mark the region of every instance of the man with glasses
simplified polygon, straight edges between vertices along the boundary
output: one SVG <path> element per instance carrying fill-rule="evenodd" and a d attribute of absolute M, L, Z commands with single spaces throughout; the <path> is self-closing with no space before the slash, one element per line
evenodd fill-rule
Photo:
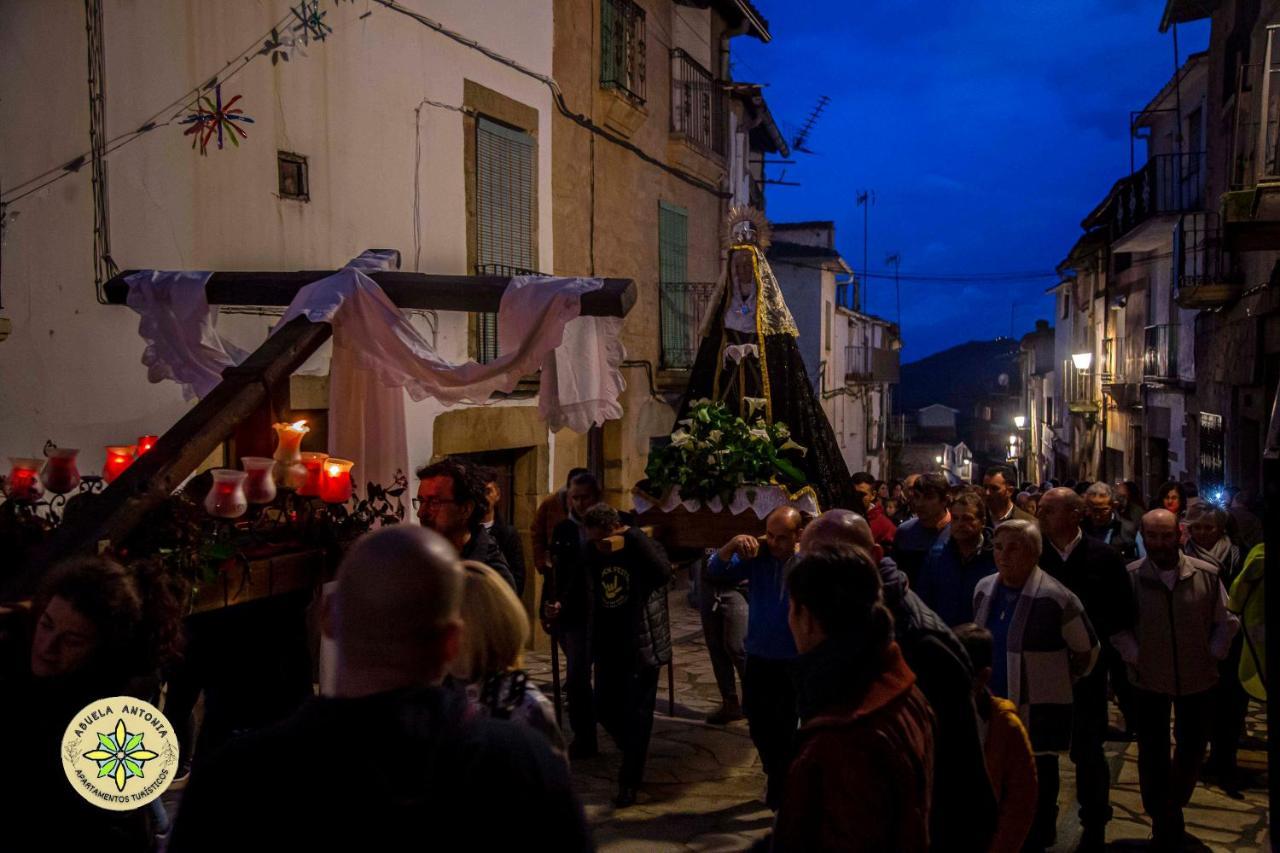
<path fill-rule="evenodd" d="M 475 560 L 494 568 L 518 593 L 518 587 L 501 549 L 481 524 L 490 505 L 485 495 L 484 478 L 474 466 L 450 456 L 417 470 L 419 484 L 417 497 L 413 502 L 422 525 L 441 534 L 454 546 L 462 560 Z"/>

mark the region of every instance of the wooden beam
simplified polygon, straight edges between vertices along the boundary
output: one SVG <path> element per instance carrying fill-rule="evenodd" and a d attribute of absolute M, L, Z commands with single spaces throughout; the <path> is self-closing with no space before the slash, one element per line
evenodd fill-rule
<path fill-rule="evenodd" d="M 407 309 L 477 312 L 497 312 L 504 292 L 510 280 L 504 276 L 453 276 L 394 271 L 366 272 L 400 308 Z M 309 271 L 251 272 L 226 271 L 213 273 L 205 289 L 210 305 L 287 306 L 302 287 L 334 274 L 334 271 Z M 585 316 L 626 316 L 638 297 L 632 279 L 605 278 L 603 288 L 583 295 L 581 313 Z M 126 304 L 128 289 L 125 279 L 139 270 L 125 270 L 109 280 L 103 287 L 109 304 Z"/>
<path fill-rule="evenodd" d="M 237 425 L 269 400 L 270 389 L 285 380 L 332 335 L 331 325 L 298 317 L 265 341 L 243 364 L 224 370 L 222 381 L 161 437 L 151 451 L 141 456 L 100 494 L 82 499 L 89 505 L 69 514 L 47 545 L 32 556 L 23 570 L 0 590 L 0 601 L 31 593 L 43 571 L 60 560 L 78 553 L 94 553 L 101 542 L 117 545 L 146 515 L 166 500 L 197 467 L 234 432 Z"/>

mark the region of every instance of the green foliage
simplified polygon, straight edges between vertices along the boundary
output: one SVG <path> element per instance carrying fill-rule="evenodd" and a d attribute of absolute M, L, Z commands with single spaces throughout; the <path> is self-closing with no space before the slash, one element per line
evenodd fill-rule
<path fill-rule="evenodd" d="M 750 422 L 730 412 L 722 403 L 700 400 L 691 405 L 688 417 L 679 422 L 669 445 L 651 452 L 646 470 L 647 491 L 662 496 L 678 485 L 682 498 L 705 501 L 717 496 L 726 504 L 738 488 L 779 482 L 792 486 L 804 485 L 806 479 L 796 460 L 808 451 L 791 439 L 789 429 L 781 422 L 768 423 L 763 416 L 764 399 L 747 398 Z"/>

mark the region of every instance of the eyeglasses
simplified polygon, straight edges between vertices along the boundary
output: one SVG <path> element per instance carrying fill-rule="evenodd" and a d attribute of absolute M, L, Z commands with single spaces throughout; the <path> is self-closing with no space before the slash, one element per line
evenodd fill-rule
<path fill-rule="evenodd" d="M 414 509 L 418 510 L 425 507 L 429 511 L 444 505 L 459 503 L 456 499 L 450 499 L 434 497 L 423 498 L 417 497 L 411 498 L 411 503 Z"/>

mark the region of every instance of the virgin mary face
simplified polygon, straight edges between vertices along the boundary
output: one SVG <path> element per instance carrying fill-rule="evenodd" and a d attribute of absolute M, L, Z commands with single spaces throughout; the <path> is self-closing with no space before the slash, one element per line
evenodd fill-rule
<path fill-rule="evenodd" d="M 730 266 L 731 275 L 736 291 L 743 297 L 749 295 L 751 286 L 754 285 L 754 274 L 752 260 L 748 252 L 744 251 L 736 251 L 731 255 Z"/>

